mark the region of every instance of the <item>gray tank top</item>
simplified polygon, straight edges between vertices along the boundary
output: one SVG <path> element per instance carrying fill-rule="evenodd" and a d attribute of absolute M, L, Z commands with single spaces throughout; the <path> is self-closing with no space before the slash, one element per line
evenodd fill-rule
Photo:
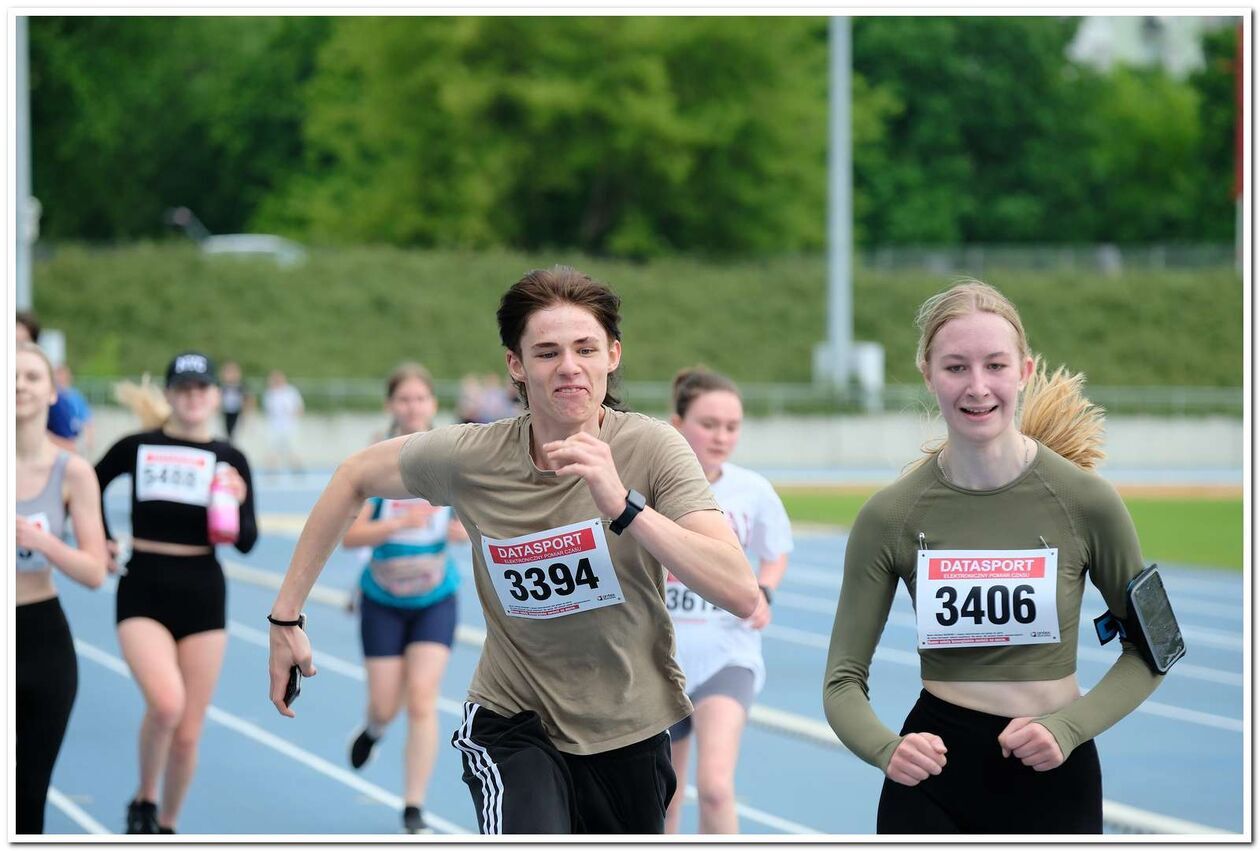
<path fill-rule="evenodd" d="M 16 503 L 16 513 L 58 538 L 62 538 L 65 526 L 66 508 L 62 495 L 65 470 L 70 454 L 62 450 L 57 456 L 48 479 L 42 491 L 35 497 L 29 500 L 21 500 Z M 16 566 L 19 572 L 29 572 L 41 570 L 50 566 L 46 558 L 41 552 L 18 548 Z"/>

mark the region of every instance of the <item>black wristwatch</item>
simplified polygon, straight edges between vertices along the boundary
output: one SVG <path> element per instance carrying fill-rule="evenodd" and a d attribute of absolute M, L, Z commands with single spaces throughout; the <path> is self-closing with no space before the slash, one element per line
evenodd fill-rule
<path fill-rule="evenodd" d="M 765 585 L 758 585 L 763 595 L 768 606 L 773 604 L 773 596 L 772 589 Z"/>
<path fill-rule="evenodd" d="M 626 506 L 621 515 L 611 521 L 609 528 L 615 534 L 620 535 L 624 530 L 646 506 L 645 496 L 631 488 L 626 495 Z"/>

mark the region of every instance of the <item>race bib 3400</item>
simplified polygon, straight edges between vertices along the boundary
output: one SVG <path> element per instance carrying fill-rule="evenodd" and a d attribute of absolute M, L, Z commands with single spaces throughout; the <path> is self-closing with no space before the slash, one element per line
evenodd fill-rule
<path fill-rule="evenodd" d="M 507 615 L 530 619 L 547 619 L 565 616 L 625 602 L 612 562 L 602 523 L 597 518 L 536 533 L 503 540 L 482 536 L 482 550 L 493 585 Z"/>
<path fill-rule="evenodd" d="M 1056 601 L 1058 550 L 1052 548 L 1033 550 L 919 550 L 916 577 L 916 613 L 919 648 L 937 648 L 1058 643 L 1060 636 Z"/>

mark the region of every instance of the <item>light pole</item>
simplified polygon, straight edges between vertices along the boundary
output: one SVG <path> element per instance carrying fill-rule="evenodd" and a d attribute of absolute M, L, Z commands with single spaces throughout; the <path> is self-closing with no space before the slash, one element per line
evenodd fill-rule
<path fill-rule="evenodd" d="M 16 109 L 16 190 L 15 251 L 16 273 L 15 307 L 19 310 L 29 310 L 32 305 L 31 270 L 31 245 L 34 240 L 37 222 L 31 220 L 34 213 L 31 193 L 29 92 L 28 75 L 28 17 L 19 15 L 16 19 L 15 83 Z"/>
<path fill-rule="evenodd" d="M 852 370 L 851 358 L 852 340 L 852 152 L 851 129 L 851 43 L 850 20 L 848 16 L 832 16 L 830 20 L 830 77 L 829 114 L 828 275 L 827 337 L 824 373 L 834 388 L 846 390 Z"/>

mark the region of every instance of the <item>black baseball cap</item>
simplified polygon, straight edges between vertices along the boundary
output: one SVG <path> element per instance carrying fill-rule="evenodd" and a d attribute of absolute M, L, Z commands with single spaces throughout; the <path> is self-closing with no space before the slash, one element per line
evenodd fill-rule
<path fill-rule="evenodd" d="M 217 374 L 213 361 L 205 354 L 193 350 L 176 355 L 169 364 L 166 371 L 165 383 L 168 388 L 187 383 L 218 384 Z"/>

